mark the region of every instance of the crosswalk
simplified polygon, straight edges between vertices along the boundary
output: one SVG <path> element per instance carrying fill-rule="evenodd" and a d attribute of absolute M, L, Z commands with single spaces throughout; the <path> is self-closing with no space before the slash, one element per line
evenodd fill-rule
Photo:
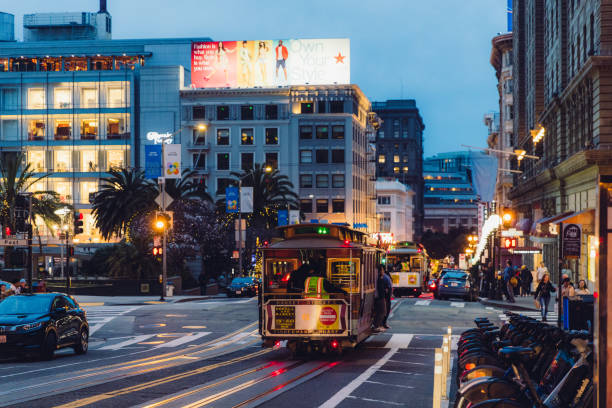
<path fill-rule="evenodd" d="M 84 307 L 90 328 L 90 336 L 91 336 L 102 327 L 114 319 L 138 309 L 141 306 L 92 306 L 90 307 Z"/>
<path fill-rule="evenodd" d="M 95 342 L 90 346 L 90 350 L 119 351 L 117 350 L 136 348 L 149 348 L 154 349 L 183 347 L 187 345 L 211 334 L 211 332 L 190 332 L 186 333 L 155 333 L 145 334 L 123 337 L 105 339 L 104 341 Z"/>
<path fill-rule="evenodd" d="M 535 319 L 539 321 L 542 321 L 542 317 L 541 312 L 537 311 L 520 311 L 519 314 L 527 316 Z M 547 315 L 547 322 L 557 322 L 558 318 L 558 313 L 555 311 L 550 311 Z M 499 316 L 500 320 L 504 321 L 508 321 L 509 319 L 507 315 L 503 314 L 499 314 Z"/>

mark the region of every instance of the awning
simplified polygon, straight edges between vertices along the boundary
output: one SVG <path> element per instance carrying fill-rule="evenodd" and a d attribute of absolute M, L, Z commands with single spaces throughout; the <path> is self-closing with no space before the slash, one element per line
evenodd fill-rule
<path fill-rule="evenodd" d="M 558 224 L 562 223 L 567 224 L 573 224 L 592 225 L 594 222 L 595 213 L 595 209 L 586 209 L 581 211 L 572 213 L 565 217 L 553 221 L 554 224 Z"/>
<path fill-rule="evenodd" d="M 569 211 L 564 213 L 553 216 L 543 218 L 535 222 L 532 226 L 530 231 L 530 235 L 535 236 L 549 236 L 555 234 L 551 234 L 548 228 L 548 225 L 554 223 L 555 220 L 561 219 L 573 214 L 573 212 Z"/>

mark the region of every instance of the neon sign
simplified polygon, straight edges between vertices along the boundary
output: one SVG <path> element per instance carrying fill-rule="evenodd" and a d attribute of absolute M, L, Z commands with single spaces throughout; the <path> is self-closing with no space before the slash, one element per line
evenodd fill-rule
<path fill-rule="evenodd" d="M 152 141 L 156 144 L 163 144 L 161 143 L 171 144 L 172 142 L 173 134 L 171 133 L 148 132 L 146 138 L 147 136 L 147 140 Z"/>

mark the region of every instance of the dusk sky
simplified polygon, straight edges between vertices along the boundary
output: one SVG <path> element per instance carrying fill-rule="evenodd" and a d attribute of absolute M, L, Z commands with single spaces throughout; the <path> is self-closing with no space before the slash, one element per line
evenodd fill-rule
<path fill-rule="evenodd" d="M 108 8 L 113 18 L 113 38 L 208 37 L 218 40 L 297 38 L 351 38 L 351 81 L 359 86 L 372 101 L 402 98 L 415 99 L 425 122 L 425 155 L 461 149 L 461 143 L 486 147 L 486 128 L 483 123 L 483 114 L 499 108 L 494 71 L 489 62 L 492 37 L 506 30 L 506 0 L 469 0 L 461 2 L 454 0 L 380 0 L 376 1 L 320 0 L 303 1 L 249 0 L 216 1 L 210 0 L 108 0 Z M 28 0 L 21 2 L 4 2 L 0 11 L 16 14 L 17 39 L 22 39 L 22 16 L 27 12 L 98 11 L 98 0 Z"/>

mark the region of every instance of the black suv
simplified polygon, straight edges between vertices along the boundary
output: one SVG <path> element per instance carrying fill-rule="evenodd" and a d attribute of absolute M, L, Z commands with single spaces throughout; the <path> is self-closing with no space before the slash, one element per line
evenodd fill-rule
<path fill-rule="evenodd" d="M 61 293 L 45 293 L 43 294 L 26 294 L 9 296 L 0 302 L 0 356 L 13 356 L 17 354 L 36 354 L 46 360 L 52 359 L 57 348 L 72 347 L 78 355 L 87 353 L 89 337 L 89 328 L 86 318 L 86 314 L 72 297 Z"/>

